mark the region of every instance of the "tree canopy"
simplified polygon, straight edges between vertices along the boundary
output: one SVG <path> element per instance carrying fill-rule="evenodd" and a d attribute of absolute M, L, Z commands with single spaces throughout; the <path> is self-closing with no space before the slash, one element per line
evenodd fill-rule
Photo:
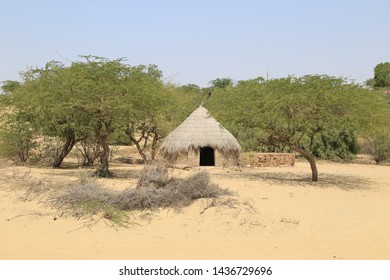
<path fill-rule="evenodd" d="M 318 180 L 316 158 L 338 158 L 347 159 L 357 151 L 357 136 L 367 137 L 371 146 L 366 149 L 380 161 L 389 156 L 388 136 L 390 129 L 390 108 L 384 96 L 377 91 L 366 89 L 345 79 L 323 75 L 314 75 L 266 80 L 262 77 L 239 81 L 234 85 L 231 78 L 217 79 L 210 82 L 213 88 L 202 88 L 193 84 L 181 86 L 163 83 L 163 75 L 156 65 L 144 65 L 132 66 L 125 63 L 124 59 L 112 60 L 94 56 L 82 56 L 80 60 L 66 65 L 57 61 L 51 61 L 41 68 L 30 68 L 21 74 L 22 81 L 5 81 L 2 85 L 3 94 L 0 102 L 5 112 L 0 133 L 1 153 L 26 162 L 33 147 L 48 139 L 56 139 L 59 145 L 52 158 L 51 166 L 59 167 L 75 146 L 92 144 L 94 151 L 93 159 L 86 155 L 85 164 L 92 164 L 95 159 L 100 159 L 99 176 L 110 176 L 109 164 L 110 144 L 117 143 L 135 146 L 145 162 L 156 159 L 159 141 L 177 126 L 201 103 L 226 127 L 236 136 L 245 151 L 296 151 L 310 163 L 313 182 Z M 386 86 L 389 63 L 381 63 L 375 69 L 375 80 L 381 86 Z M 17 145 L 11 143 L 17 140 Z"/>
<path fill-rule="evenodd" d="M 313 152 L 316 142 L 322 134 L 335 130 L 340 131 L 356 131 L 364 127 L 368 128 L 375 125 L 378 108 L 384 108 L 385 103 L 377 93 L 366 90 L 341 78 L 337 78 L 326 76 L 306 76 L 302 77 L 290 77 L 266 81 L 259 79 L 241 83 L 224 91 L 215 92 L 213 99 L 209 101 L 210 110 L 230 127 L 235 127 L 234 131 L 243 131 L 245 136 L 248 131 L 256 131 L 256 136 L 262 143 L 271 144 L 279 143 L 297 152 L 310 162 L 312 173 L 312 181 L 318 181 L 318 172 Z M 367 114 L 368 110 L 373 116 L 368 122 L 363 112 Z"/>
<path fill-rule="evenodd" d="M 233 86 L 233 80 L 230 78 L 218 78 L 209 82 L 212 88 L 216 88 L 223 89 L 230 86 Z"/>
<path fill-rule="evenodd" d="M 379 88 L 390 87 L 390 62 L 385 62 L 377 65 L 376 66 L 374 69 L 374 86 Z"/>
<path fill-rule="evenodd" d="M 78 142 L 88 138 L 93 138 L 101 149 L 100 156 L 102 176 L 109 174 L 108 165 L 110 136 L 117 130 L 135 122 L 140 122 L 152 119 L 156 121 L 157 117 L 156 111 L 160 112 L 159 108 L 165 104 L 160 72 L 156 66 L 129 66 L 120 59 L 114 60 L 91 56 L 84 56 L 82 61 L 72 62 L 69 67 L 55 61 L 47 63 L 43 69 L 30 69 L 22 74 L 23 82 L 13 94 L 13 105 L 16 109 L 16 113 L 25 115 L 40 133 L 53 137 L 59 137 L 64 141 L 61 151 L 52 163 L 53 167 L 59 167 L 64 159 Z"/>

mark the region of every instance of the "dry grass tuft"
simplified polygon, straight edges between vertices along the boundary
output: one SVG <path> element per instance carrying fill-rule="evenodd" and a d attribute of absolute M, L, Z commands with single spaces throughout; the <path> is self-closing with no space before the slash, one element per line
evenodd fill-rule
<path fill-rule="evenodd" d="M 9 188 L 17 193 L 19 199 L 23 201 L 31 201 L 35 199 L 40 199 L 57 187 L 51 181 L 44 178 L 36 178 L 30 175 L 30 168 L 28 171 L 22 172 L 14 171 L 9 173 L 5 173 L 0 177 L 0 181 L 8 183 L 13 182 Z"/>
<path fill-rule="evenodd" d="M 206 172 L 201 172 L 193 175 L 185 179 L 176 179 L 170 176 L 167 165 L 155 164 L 154 165 L 146 166 L 142 172 L 136 188 L 129 188 L 122 191 L 117 191 L 104 188 L 93 179 L 86 180 L 84 177 L 66 187 L 50 193 L 43 203 L 47 206 L 57 209 L 61 214 L 66 213 L 71 214 L 79 218 L 90 215 L 102 213 L 103 217 L 117 223 L 127 224 L 123 211 L 148 210 L 154 210 L 160 208 L 173 208 L 178 210 L 189 205 L 197 199 L 206 198 L 216 198 L 225 195 L 230 195 L 231 192 L 218 186 L 210 181 L 210 175 Z"/>
<path fill-rule="evenodd" d="M 145 166 L 141 172 L 140 175 L 139 179 L 137 183 L 137 188 L 144 187 L 152 187 L 159 188 L 163 187 L 171 181 L 171 174 L 168 169 L 166 163 L 162 162 L 155 162 L 153 163 Z"/>
<path fill-rule="evenodd" d="M 208 172 L 201 172 L 184 179 L 173 178 L 166 164 L 155 163 L 146 166 L 140 175 L 136 186 L 119 191 L 103 187 L 96 178 L 88 177 L 83 173 L 77 174 L 78 180 L 73 182 L 50 181 L 45 179 L 37 179 L 30 176 L 29 172 L 22 174 L 8 174 L 4 181 L 12 182 L 13 190 L 18 192 L 21 199 L 26 200 L 38 199 L 40 203 L 58 211 L 57 216 L 71 215 L 77 218 L 89 217 L 96 215 L 110 221 L 116 225 L 125 226 L 129 224 L 129 211 L 155 210 L 161 208 L 171 208 L 179 210 L 202 198 L 215 199 L 232 193 L 228 190 L 220 188 L 217 184 L 211 182 Z"/>
<path fill-rule="evenodd" d="M 206 172 L 201 172 L 184 179 L 175 179 L 171 178 L 166 181 L 160 181 L 161 183 L 156 186 L 156 181 L 151 181 L 150 184 L 142 184 L 142 187 L 138 187 L 134 189 L 128 189 L 120 193 L 115 199 L 113 203 L 121 209 L 128 210 L 141 210 L 162 208 L 166 208 L 170 207 L 178 210 L 189 205 L 195 200 L 203 198 L 214 198 L 219 196 L 232 194 L 229 190 L 222 189 L 217 185 L 210 182 L 210 175 Z M 140 176 L 146 183 L 145 177 Z"/>

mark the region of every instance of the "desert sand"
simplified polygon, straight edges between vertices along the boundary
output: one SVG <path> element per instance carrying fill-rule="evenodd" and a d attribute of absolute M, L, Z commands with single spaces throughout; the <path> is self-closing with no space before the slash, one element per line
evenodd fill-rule
<path fill-rule="evenodd" d="M 275 259 L 279 260 L 340 259 L 390 259 L 390 166 L 319 162 L 320 182 L 310 183 L 310 169 L 307 162 L 298 161 L 294 167 L 250 168 L 194 167 L 189 170 L 173 169 L 173 176 L 187 176 L 201 170 L 207 170 L 211 175 L 212 181 L 235 192 L 230 203 L 220 204 L 210 208 L 211 199 L 203 199 L 179 211 L 167 209 L 151 212 L 134 212 L 129 214 L 133 222 L 127 228 L 114 226 L 104 219 L 93 218 L 79 219 L 69 216 L 59 216 L 56 210 L 44 207 L 39 201 L 39 197 L 26 197 L 20 189 L 4 178 L 28 174 L 29 178 L 62 182 L 77 179 L 77 173 L 91 171 L 68 168 L 54 169 L 33 167 L 1 166 L 0 173 L 3 178 L 0 183 L 0 259 L 37 259 L 41 260 L 54 259 L 66 260 L 71 259 L 106 259 L 110 260 L 129 259 L 147 260 L 170 259 L 196 260 L 221 259 Z M 105 186 L 111 188 L 125 188 L 133 185 L 142 165 L 114 163 L 111 168 L 118 176 L 113 179 L 98 179 Z"/>

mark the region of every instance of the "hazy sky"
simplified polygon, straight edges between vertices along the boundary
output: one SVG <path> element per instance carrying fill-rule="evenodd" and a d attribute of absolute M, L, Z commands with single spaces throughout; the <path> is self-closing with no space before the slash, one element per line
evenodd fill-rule
<path fill-rule="evenodd" d="M 262 76 L 272 78 L 290 75 L 321 74 L 348 77 L 360 83 L 373 76 L 373 69 L 379 62 L 390 61 L 390 0 L 349 1 L 337 0 L 319 1 L 299 0 L 293 1 L 251 0 L 186 0 L 146 0 L 90 0 L 46 0 L 0 0 L 0 26 L 1 30 L 0 53 L 0 81 L 19 79 L 19 71 L 25 71 L 28 65 L 41 67 L 50 60 L 77 60 L 79 55 L 96 55 L 112 59 L 126 57 L 130 65 L 147 64 L 156 64 L 163 72 L 166 79 L 177 84 L 193 83 L 206 87 L 208 82 L 216 78 L 231 77 L 234 81 Z"/>

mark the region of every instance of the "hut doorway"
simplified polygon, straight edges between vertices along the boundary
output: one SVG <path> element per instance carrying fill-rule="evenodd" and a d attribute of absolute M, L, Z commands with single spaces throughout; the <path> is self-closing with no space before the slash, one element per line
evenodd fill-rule
<path fill-rule="evenodd" d="M 215 166 L 215 164 L 214 149 L 211 147 L 201 147 L 200 150 L 200 161 L 199 165 L 202 166 Z"/>

